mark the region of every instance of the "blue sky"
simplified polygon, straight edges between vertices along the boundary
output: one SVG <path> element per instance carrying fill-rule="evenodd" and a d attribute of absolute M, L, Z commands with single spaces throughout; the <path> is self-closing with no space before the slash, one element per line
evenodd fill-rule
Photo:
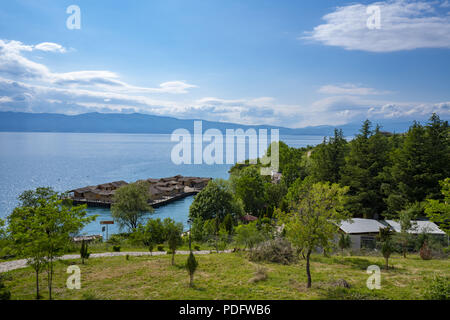
<path fill-rule="evenodd" d="M 196 118 L 250 124 L 269 124 L 292 127 L 327 124 L 338 125 L 369 118 L 375 121 L 424 120 L 435 110 L 445 119 L 450 119 L 450 4 L 448 0 L 424 1 L 266 1 L 262 0 L 222 1 L 163 0 L 159 1 L 15 1 L 3 2 L 0 11 L 0 111 L 53 112 L 71 114 L 90 112 L 138 112 L 182 118 Z M 81 30 L 71 30 L 66 27 L 66 8 L 75 4 L 81 9 Z M 380 10 L 380 29 L 367 28 L 367 7 L 376 5 Z"/>

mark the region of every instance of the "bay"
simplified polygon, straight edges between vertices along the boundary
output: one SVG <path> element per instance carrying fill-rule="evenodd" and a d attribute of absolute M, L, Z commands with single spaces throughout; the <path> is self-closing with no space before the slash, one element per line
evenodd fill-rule
<path fill-rule="evenodd" d="M 188 164 L 176 165 L 171 160 L 171 152 L 176 143 L 171 141 L 168 134 L 57 133 L 56 133 L 0 132 L 0 218 L 6 218 L 18 203 L 17 198 L 23 191 L 43 186 L 49 186 L 60 192 L 85 186 L 120 180 L 131 182 L 141 179 L 166 177 L 177 175 L 219 178 L 227 179 L 231 164 L 216 165 L 198 164 Z M 194 197 L 188 197 L 156 209 L 152 216 L 161 218 L 170 217 L 187 227 L 187 222 L 189 207 Z M 110 209 L 88 208 L 88 215 L 98 214 L 98 219 L 83 229 L 83 234 L 103 234 L 99 220 L 111 220 Z M 322 142 L 323 136 L 281 136 L 281 140 L 294 147 L 303 147 L 309 145 L 315 145 Z M 109 231 L 111 233 L 119 232 L 117 225 L 111 225 Z"/>

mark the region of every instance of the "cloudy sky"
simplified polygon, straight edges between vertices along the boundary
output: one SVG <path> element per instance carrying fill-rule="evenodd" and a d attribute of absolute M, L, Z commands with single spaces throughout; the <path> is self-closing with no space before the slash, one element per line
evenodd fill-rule
<path fill-rule="evenodd" d="M 420 1 L 274 1 L 258 0 L 196 1 L 192 0 L 128 1 L 88 1 L 10 0 L 1 4 L 0 12 L 0 111 L 47 112 L 71 114 L 90 112 L 137 112 L 185 118 L 196 118 L 248 124 L 270 124 L 297 128 L 313 125 L 339 125 L 367 118 L 380 122 L 394 120 L 426 120 L 432 112 L 438 112 L 443 119 L 450 119 L 450 0 Z M 80 29 L 68 29 L 66 8 L 74 4 L 79 6 L 81 14 Z M 381 15 L 377 25 L 376 12 Z"/>

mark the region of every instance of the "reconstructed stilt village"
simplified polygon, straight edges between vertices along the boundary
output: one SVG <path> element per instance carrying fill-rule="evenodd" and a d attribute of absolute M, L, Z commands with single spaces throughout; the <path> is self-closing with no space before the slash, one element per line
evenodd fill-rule
<path fill-rule="evenodd" d="M 149 188 L 149 204 L 155 208 L 185 197 L 196 194 L 202 190 L 212 178 L 196 177 L 188 177 L 177 175 L 176 176 L 156 179 L 152 178 L 137 181 L 144 181 L 148 182 Z M 123 186 L 129 184 L 123 180 L 79 188 L 69 191 L 69 195 L 75 204 L 85 204 L 96 207 L 110 207 L 113 202 L 113 198 L 116 190 Z"/>

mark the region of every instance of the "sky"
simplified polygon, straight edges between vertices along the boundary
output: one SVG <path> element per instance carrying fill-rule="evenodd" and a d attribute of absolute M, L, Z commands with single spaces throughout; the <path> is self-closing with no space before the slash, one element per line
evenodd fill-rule
<path fill-rule="evenodd" d="M 369 119 L 375 122 L 425 120 L 435 111 L 444 119 L 450 119 L 450 0 L 338 1 L 194 0 L 111 1 L 7 0 L 0 6 L 0 111 L 43 112 L 74 114 L 90 112 L 143 113 L 187 119 L 199 119 L 247 124 L 266 124 L 295 128 L 320 125 L 341 125 Z M 74 5 L 79 8 L 79 20 L 74 11 L 66 9 Z M 72 28 L 79 21 L 78 28 Z"/>

